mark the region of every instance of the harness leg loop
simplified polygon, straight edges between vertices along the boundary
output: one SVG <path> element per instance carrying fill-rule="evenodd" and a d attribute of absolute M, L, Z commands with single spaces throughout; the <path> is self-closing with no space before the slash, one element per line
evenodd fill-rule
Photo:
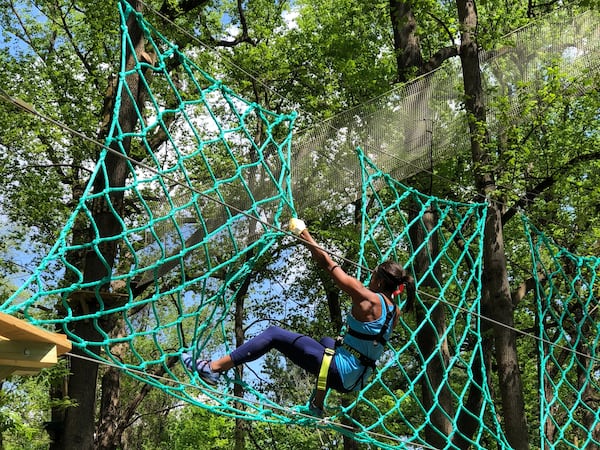
<path fill-rule="evenodd" d="M 318 377 L 317 382 L 317 391 L 326 391 L 327 387 L 327 379 L 332 359 L 335 353 L 335 349 L 326 348 L 323 357 Z"/>

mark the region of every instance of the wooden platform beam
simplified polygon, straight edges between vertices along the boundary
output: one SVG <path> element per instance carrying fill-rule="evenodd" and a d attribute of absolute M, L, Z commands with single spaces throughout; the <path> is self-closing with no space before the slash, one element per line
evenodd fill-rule
<path fill-rule="evenodd" d="M 24 375 L 36 374 L 41 368 L 50 367 L 58 362 L 58 357 L 70 351 L 73 346 L 65 335 L 44 330 L 29 323 L 4 313 L 0 313 L 0 380 L 13 374 Z"/>

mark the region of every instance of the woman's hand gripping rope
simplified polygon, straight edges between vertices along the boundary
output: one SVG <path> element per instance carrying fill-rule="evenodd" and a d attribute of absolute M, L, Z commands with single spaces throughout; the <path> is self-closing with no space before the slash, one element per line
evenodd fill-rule
<path fill-rule="evenodd" d="M 307 228 L 305 223 L 303 220 L 296 218 L 291 218 L 289 222 L 289 231 L 296 236 L 298 236 Z"/>

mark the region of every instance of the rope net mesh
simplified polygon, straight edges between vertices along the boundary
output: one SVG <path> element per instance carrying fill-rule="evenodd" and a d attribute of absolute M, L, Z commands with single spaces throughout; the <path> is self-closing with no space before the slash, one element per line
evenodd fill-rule
<path fill-rule="evenodd" d="M 600 444 L 600 344 L 600 332 L 598 308 L 600 267 L 600 258 L 577 256 L 556 245 L 525 219 L 532 253 L 533 269 L 537 282 L 536 286 L 540 365 L 540 427 L 542 447 L 550 449 L 567 448 L 597 448 Z"/>
<path fill-rule="evenodd" d="M 465 446 L 508 448 L 491 394 L 485 360 L 487 342 L 481 333 L 480 312 L 483 235 L 487 207 L 483 204 L 460 204 L 424 195 L 400 183 L 392 170 L 380 167 L 370 149 L 356 146 L 342 157 L 354 165 L 358 177 L 351 195 L 359 204 L 361 236 L 356 266 L 344 268 L 367 283 L 371 269 L 388 257 L 403 262 L 412 269 L 418 290 L 414 314 L 404 314 L 375 374 L 360 392 L 342 395 L 330 392 L 326 402 L 329 420 L 317 421 L 259 391 L 250 381 L 230 378 L 214 389 L 185 369 L 178 357 L 189 348 L 196 354 L 228 352 L 232 347 L 234 305 L 256 265 L 286 234 L 280 225 L 300 210 L 292 197 L 308 179 L 307 161 L 312 161 L 312 180 L 325 181 L 318 170 L 326 162 L 301 151 L 293 152 L 291 136 L 296 114 L 275 114 L 239 96 L 199 68 L 128 5 L 120 1 L 123 60 L 112 127 L 88 187 L 51 251 L 31 278 L 0 307 L 3 312 L 23 317 L 32 324 L 66 333 L 78 352 L 108 364 L 177 398 L 225 416 L 276 423 L 329 428 L 380 448 L 414 447 L 461 448 Z M 549 345 L 539 349 L 544 358 L 544 421 L 559 438 L 585 423 L 570 415 L 571 408 L 583 405 L 583 390 L 574 391 L 570 369 Z M 133 23 L 142 30 L 151 53 L 128 65 L 126 54 L 135 59 L 135 45 L 127 30 Z M 555 293 L 549 293 L 539 313 L 560 323 L 567 320 L 555 315 Z M 137 108 L 132 86 L 138 78 L 147 94 L 144 112 Z M 324 188 L 320 195 L 332 202 L 348 185 Z M 125 111 L 136 118 L 133 132 L 123 126 Z M 549 395 L 569 391 L 570 405 Z M 111 183 L 116 166 L 125 174 L 121 183 Z M 559 295 L 566 295 L 577 287 L 564 282 Z M 243 397 L 233 395 L 236 382 L 245 386 Z M 597 430 L 597 409 L 586 410 Z M 598 369 L 588 372 L 586 389 Z M 556 409 L 567 419 L 554 421 Z M 245 301 L 261 302 L 250 295 Z"/>

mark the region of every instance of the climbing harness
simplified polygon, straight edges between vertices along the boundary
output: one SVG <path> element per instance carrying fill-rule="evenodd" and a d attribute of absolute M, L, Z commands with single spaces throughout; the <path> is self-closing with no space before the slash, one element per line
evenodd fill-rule
<path fill-rule="evenodd" d="M 335 354 L 335 350 L 330 348 L 326 348 L 323 357 L 321 365 L 317 382 L 317 391 L 325 391 L 327 387 L 327 379 L 332 359 Z"/>
<path fill-rule="evenodd" d="M 389 309 L 386 310 L 386 319 L 378 334 L 374 335 L 359 332 L 351 328 L 348 329 L 346 333 L 347 334 L 361 340 L 369 341 L 373 341 L 375 345 L 379 344 L 386 345 L 387 341 L 384 337 L 388 330 L 390 324 L 396 313 L 396 307 L 392 304 Z"/>
<path fill-rule="evenodd" d="M 368 334 L 359 332 L 349 327 L 346 332 L 342 332 L 335 340 L 335 349 L 326 348 L 323 357 L 317 380 L 317 385 L 316 390 L 322 392 L 327 391 L 327 379 L 331 362 L 336 352 L 336 349 L 342 347 L 357 359 L 363 367 L 363 372 L 356 382 L 347 392 L 354 391 L 359 382 L 364 386 L 364 376 L 368 368 L 376 371 L 376 361 L 344 342 L 344 335 L 347 334 L 361 340 L 371 341 L 376 345 L 386 345 L 387 341 L 385 337 L 396 314 L 396 309 L 395 305 L 391 305 L 386 311 L 386 319 L 378 334 Z"/>

